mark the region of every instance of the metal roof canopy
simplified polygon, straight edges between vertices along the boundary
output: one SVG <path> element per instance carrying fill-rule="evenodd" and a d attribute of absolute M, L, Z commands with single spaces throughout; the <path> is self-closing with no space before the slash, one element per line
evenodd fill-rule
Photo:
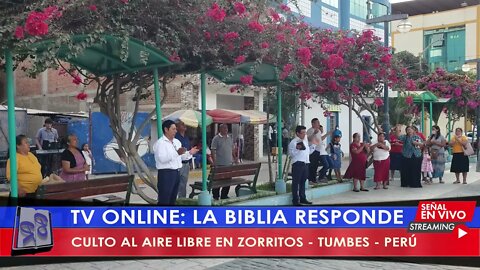
<path fill-rule="evenodd" d="M 139 40 L 133 38 L 129 38 L 128 43 L 128 54 L 127 59 L 123 61 L 120 54 L 124 45 L 123 40 L 118 37 L 111 35 L 103 35 L 104 42 L 94 44 L 86 48 L 77 55 L 70 51 L 66 45 L 61 45 L 57 53 L 57 57 L 67 62 L 69 62 L 98 76 L 105 76 L 122 73 L 131 73 L 143 70 L 150 70 L 158 68 L 166 68 L 175 65 L 159 50 Z M 50 46 L 55 46 L 55 40 L 46 40 L 35 43 L 33 46 L 37 46 L 37 54 L 41 54 L 47 51 Z M 79 44 L 83 42 L 88 42 L 90 35 L 75 35 L 70 38 L 74 44 Z M 146 63 L 141 60 L 147 54 Z"/>
<path fill-rule="evenodd" d="M 437 96 L 431 92 L 427 91 L 424 92 L 420 94 L 415 94 L 413 95 L 413 99 L 414 103 L 422 103 L 422 102 L 426 103 L 433 102 L 437 102 L 438 100 Z"/>
<path fill-rule="evenodd" d="M 57 112 L 41 110 L 26 108 L 15 107 L 15 111 L 26 111 L 27 115 L 42 116 L 46 117 L 47 116 L 55 116 L 55 115 L 67 117 L 69 117 L 88 118 L 88 114 L 84 112 Z M 6 111 L 8 110 L 8 106 L 4 105 L 0 105 L 0 111 Z"/>
<path fill-rule="evenodd" d="M 253 75 L 253 80 L 252 84 L 256 86 L 262 86 L 277 85 L 280 81 L 278 75 L 281 70 L 275 66 L 267 63 L 262 63 L 248 62 L 235 66 L 234 68 L 225 70 L 216 70 L 208 72 L 208 74 L 226 84 L 242 84 L 240 77 L 248 75 Z M 285 81 L 292 83 L 294 83 L 294 79 L 289 76 Z"/>

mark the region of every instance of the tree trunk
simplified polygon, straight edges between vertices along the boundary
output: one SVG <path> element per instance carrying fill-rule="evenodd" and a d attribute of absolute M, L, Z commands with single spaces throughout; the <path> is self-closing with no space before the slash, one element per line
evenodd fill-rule
<path fill-rule="evenodd" d="M 129 175 L 135 175 L 148 186 L 157 192 L 157 180 L 138 153 L 137 143 L 143 130 L 147 125 L 154 113 L 154 111 L 149 114 L 147 118 L 139 127 L 134 135 L 135 124 L 134 120 L 138 112 L 140 97 L 139 93 L 136 94 L 136 103 L 133 115 L 132 125 L 128 131 L 124 130 L 122 126 L 121 116 L 120 101 L 121 92 L 120 90 L 121 86 L 120 77 L 113 77 L 113 89 L 109 83 L 101 84 L 101 90 L 96 100 L 100 107 L 100 111 L 108 117 L 110 126 L 113 132 L 113 135 L 117 142 L 119 147 L 117 153 L 124 162 Z M 143 190 L 139 188 L 137 183 L 134 180 L 133 185 L 139 196 L 149 204 L 156 204 L 157 198 L 150 198 Z M 166 94 L 163 95 L 162 104 L 165 99 Z M 164 86 L 164 93 L 166 93 L 166 89 Z M 142 89 L 137 89 L 137 91 L 142 91 Z"/>

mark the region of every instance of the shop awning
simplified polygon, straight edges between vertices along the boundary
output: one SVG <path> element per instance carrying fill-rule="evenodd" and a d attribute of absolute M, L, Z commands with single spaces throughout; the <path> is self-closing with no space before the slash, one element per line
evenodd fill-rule
<path fill-rule="evenodd" d="M 233 124 L 231 123 L 254 124 L 267 124 L 267 113 L 255 110 L 239 110 L 219 109 L 215 109 L 207 112 L 207 116 L 208 115 L 212 117 L 214 123 L 227 123 Z"/>
<path fill-rule="evenodd" d="M 27 115 L 46 116 L 44 117 L 55 116 L 78 117 L 79 118 L 88 118 L 88 113 L 84 112 L 58 112 L 42 110 L 15 107 L 15 111 L 27 111 Z M 8 110 L 8 106 L 4 105 L 0 105 L 0 110 Z"/>

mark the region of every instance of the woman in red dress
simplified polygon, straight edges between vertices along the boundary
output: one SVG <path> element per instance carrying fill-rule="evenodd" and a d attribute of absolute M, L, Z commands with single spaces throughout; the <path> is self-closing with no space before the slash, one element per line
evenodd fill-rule
<path fill-rule="evenodd" d="M 356 132 L 353 136 L 353 141 L 350 147 L 351 162 L 343 178 L 349 179 L 353 179 L 354 185 L 353 191 L 355 192 L 364 191 L 368 191 L 368 189 L 364 188 L 364 184 L 366 177 L 366 168 L 367 156 L 369 152 L 369 144 L 361 143 L 360 140 L 360 135 Z M 360 189 L 358 189 L 358 183 L 360 180 Z"/>

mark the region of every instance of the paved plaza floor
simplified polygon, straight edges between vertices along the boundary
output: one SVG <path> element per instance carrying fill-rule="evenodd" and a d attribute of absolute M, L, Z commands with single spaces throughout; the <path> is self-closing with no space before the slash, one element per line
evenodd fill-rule
<path fill-rule="evenodd" d="M 359 203 L 387 202 L 392 201 L 404 201 L 429 199 L 446 198 L 467 197 L 480 195 L 480 173 L 475 172 L 476 164 L 471 163 L 466 185 L 462 184 L 453 184 L 455 176 L 452 172 L 446 171 L 443 179 L 445 183 L 441 185 L 436 178 L 432 184 L 423 184 L 423 188 L 408 188 L 400 187 L 400 180 L 398 176 L 390 184 L 388 190 L 381 189 L 377 190 L 369 187 L 369 192 L 355 192 L 351 191 L 320 198 L 313 201 L 315 204 L 326 205 L 352 204 Z"/>
<path fill-rule="evenodd" d="M 479 267 L 466 267 L 450 265 L 442 265 L 442 259 L 435 263 L 424 264 L 420 264 L 409 262 L 395 262 L 390 259 L 371 261 L 336 259 L 293 259 L 271 258 L 243 259 L 185 259 L 156 259 L 134 260 L 99 261 L 89 262 L 61 263 L 6 267 L 1 269 L 10 270 L 30 269 L 39 270 L 146 270 L 150 270 L 154 269 L 161 270 L 252 270 L 284 269 L 289 270 L 364 270 L 370 269 L 375 270 L 468 270 L 479 269 Z"/>

